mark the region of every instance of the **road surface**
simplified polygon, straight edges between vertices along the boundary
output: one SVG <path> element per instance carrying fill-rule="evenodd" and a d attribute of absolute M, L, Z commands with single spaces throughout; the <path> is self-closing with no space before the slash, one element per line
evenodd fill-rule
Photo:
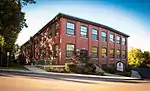
<path fill-rule="evenodd" d="M 83 79 L 85 78 L 75 77 L 69 77 L 53 75 L 44 75 L 36 74 L 24 73 L 6 72 L 2 71 L 4 72 L 0 72 L 0 91 L 150 91 L 150 81 L 140 80 L 125 80 L 109 79 L 105 79 L 89 78 Z"/>

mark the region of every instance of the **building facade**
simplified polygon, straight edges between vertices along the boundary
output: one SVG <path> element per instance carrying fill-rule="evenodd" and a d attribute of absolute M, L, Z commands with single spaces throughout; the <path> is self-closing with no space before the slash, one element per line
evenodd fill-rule
<path fill-rule="evenodd" d="M 88 55 L 92 57 L 90 61 L 100 66 L 115 66 L 118 61 L 120 61 L 127 65 L 128 61 L 128 39 L 129 35 L 123 33 L 107 26 L 93 22 L 87 20 L 72 16 L 60 13 L 57 15 L 38 32 L 32 37 L 26 43 L 22 45 L 21 49 L 23 54 L 26 56 L 26 60 L 30 61 L 49 60 L 53 60 L 53 64 L 63 64 L 67 62 L 71 61 L 71 56 L 73 52 L 73 51 L 88 50 Z"/>

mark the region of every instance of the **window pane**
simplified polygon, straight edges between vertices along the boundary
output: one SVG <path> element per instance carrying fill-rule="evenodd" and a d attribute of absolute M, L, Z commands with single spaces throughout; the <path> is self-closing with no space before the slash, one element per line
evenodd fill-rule
<path fill-rule="evenodd" d="M 55 58 L 56 57 L 58 56 L 58 45 L 56 43 L 54 51 Z"/>
<path fill-rule="evenodd" d="M 114 42 L 114 35 L 112 34 L 110 34 L 110 42 Z"/>
<path fill-rule="evenodd" d="M 120 37 L 118 35 L 116 38 L 118 44 L 120 44 Z"/>
<path fill-rule="evenodd" d="M 114 58 L 114 49 L 111 49 L 110 52 L 110 57 L 113 58 Z"/>
<path fill-rule="evenodd" d="M 49 38 L 52 38 L 52 31 L 50 29 L 49 34 Z"/>
<path fill-rule="evenodd" d="M 116 55 L 117 53 L 117 58 L 120 58 L 120 50 L 117 50 Z"/>
<path fill-rule="evenodd" d="M 67 22 L 67 28 L 73 29 L 74 31 L 75 27 L 75 24 L 70 22 Z"/>
<path fill-rule="evenodd" d="M 102 36 L 106 37 L 106 32 L 102 32 Z"/>
<path fill-rule="evenodd" d="M 125 39 L 126 38 L 122 38 L 122 43 L 124 46 L 126 42 Z"/>
<path fill-rule="evenodd" d="M 98 40 L 98 30 L 94 29 L 92 29 L 92 40 Z"/>
<path fill-rule="evenodd" d="M 86 32 L 87 31 L 87 27 L 83 26 L 81 26 L 81 31 L 85 31 Z"/>
<path fill-rule="evenodd" d="M 67 22 L 67 26 L 66 33 L 69 35 L 75 35 L 75 24 L 70 22 Z"/>
<path fill-rule="evenodd" d="M 80 32 L 81 36 L 82 37 L 87 38 L 88 32 L 88 31 L 87 27 L 83 26 L 81 26 L 81 34 Z"/>
<path fill-rule="evenodd" d="M 96 47 L 92 47 L 92 56 L 93 58 L 97 58 L 98 56 L 98 48 Z"/>
<path fill-rule="evenodd" d="M 92 29 L 92 34 L 98 35 L 96 34 L 98 34 L 98 30 L 94 29 Z"/>
<path fill-rule="evenodd" d="M 102 56 L 103 58 L 107 56 L 107 48 L 103 47 L 102 48 Z"/>
<path fill-rule="evenodd" d="M 71 57 L 75 49 L 75 46 L 72 44 L 67 44 L 66 53 L 66 57 Z"/>
<path fill-rule="evenodd" d="M 75 34 L 74 30 L 71 29 L 67 29 L 67 34 L 70 35 L 75 35 Z"/>
<path fill-rule="evenodd" d="M 102 32 L 102 40 L 103 42 L 107 42 L 107 37 L 106 32 Z"/>
<path fill-rule="evenodd" d="M 122 52 L 122 58 L 126 58 L 126 51 L 124 49 Z"/>

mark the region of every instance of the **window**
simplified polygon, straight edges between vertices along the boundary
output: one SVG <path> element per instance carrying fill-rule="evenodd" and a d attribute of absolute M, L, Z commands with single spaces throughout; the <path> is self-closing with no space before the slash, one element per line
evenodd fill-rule
<path fill-rule="evenodd" d="M 52 31 L 50 29 L 49 34 L 49 38 L 52 38 Z"/>
<path fill-rule="evenodd" d="M 44 48 L 44 57 L 46 57 L 46 48 Z"/>
<path fill-rule="evenodd" d="M 75 50 L 75 45 L 73 44 L 67 44 L 66 47 L 66 57 L 71 57 L 73 53 Z"/>
<path fill-rule="evenodd" d="M 52 38 L 52 26 L 50 26 L 48 36 L 50 38 Z"/>
<path fill-rule="evenodd" d="M 102 58 L 105 58 L 107 55 L 107 48 L 106 47 L 102 47 Z"/>
<path fill-rule="evenodd" d="M 103 42 L 107 42 L 107 36 L 106 32 L 102 32 L 102 40 Z"/>
<path fill-rule="evenodd" d="M 126 57 L 126 51 L 124 49 L 122 52 L 122 58 L 125 59 Z"/>
<path fill-rule="evenodd" d="M 121 50 L 117 49 L 116 56 L 118 58 L 120 58 L 121 54 L 120 56 L 120 51 Z"/>
<path fill-rule="evenodd" d="M 71 36 L 75 35 L 75 24 L 71 22 L 67 22 L 67 30 L 66 31 L 67 35 L 73 35 Z"/>
<path fill-rule="evenodd" d="M 94 58 L 98 58 L 98 48 L 96 47 L 92 47 L 92 57 Z"/>
<path fill-rule="evenodd" d="M 120 44 L 121 43 L 120 38 L 120 36 L 117 36 L 116 39 L 117 44 Z"/>
<path fill-rule="evenodd" d="M 122 45 L 126 45 L 126 41 L 125 38 L 122 38 Z"/>
<path fill-rule="evenodd" d="M 94 29 L 92 29 L 92 40 L 98 40 L 98 30 Z"/>
<path fill-rule="evenodd" d="M 114 41 L 114 35 L 110 33 L 110 42 L 113 43 Z"/>
<path fill-rule="evenodd" d="M 114 49 L 110 49 L 110 58 L 114 58 Z"/>
<path fill-rule="evenodd" d="M 40 48 L 40 56 L 42 56 L 42 48 Z"/>
<path fill-rule="evenodd" d="M 80 27 L 81 33 L 81 37 L 86 38 L 88 38 L 88 28 L 86 26 L 82 26 Z"/>
<path fill-rule="evenodd" d="M 44 34 L 44 41 L 46 41 L 46 31 Z"/>
<path fill-rule="evenodd" d="M 59 45 L 55 44 L 54 49 L 54 56 L 57 57 L 58 57 L 58 46 Z"/>
<path fill-rule="evenodd" d="M 55 24 L 55 36 L 59 35 L 58 34 L 58 27 L 59 25 L 57 21 Z"/>
<path fill-rule="evenodd" d="M 109 64 L 109 67 L 114 67 L 114 64 Z"/>
<path fill-rule="evenodd" d="M 40 34 L 40 41 L 42 41 L 42 34 Z"/>

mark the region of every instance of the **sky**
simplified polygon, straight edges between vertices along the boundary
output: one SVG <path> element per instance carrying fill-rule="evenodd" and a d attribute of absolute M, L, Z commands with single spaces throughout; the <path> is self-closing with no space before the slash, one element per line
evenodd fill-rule
<path fill-rule="evenodd" d="M 150 50 L 150 28 L 149 30 L 150 22 L 150 0 L 36 0 L 36 4 L 31 4 L 27 6 L 23 7 L 22 11 L 26 13 L 25 17 L 27 20 L 26 22 L 28 26 L 28 28 L 23 28 L 23 29 L 19 34 L 16 43 L 17 44 L 21 45 L 28 41 L 30 37 L 34 35 L 36 33 L 54 17 L 60 12 L 63 13 L 78 17 L 95 22 L 105 25 L 106 25 L 124 33 L 128 34 L 130 36 L 128 39 L 128 46 L 129 50 L 132 48 L 139 48 L 143 50 Z"/>

